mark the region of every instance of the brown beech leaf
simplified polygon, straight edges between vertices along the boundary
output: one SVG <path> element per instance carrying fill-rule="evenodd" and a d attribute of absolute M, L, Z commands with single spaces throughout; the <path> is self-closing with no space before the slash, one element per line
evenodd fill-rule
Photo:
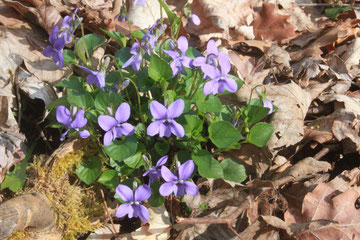
<path fill-rule="evenodd" d="M 260 13 L 255 13 L 254 21 L 251 24 L 254 28 L 255 39 L 259 40 L 280 41 L 286 39 L 290 39 L 296 37 L 295 28 L 288 20 L 291 17 L 278 14 L 274 12 L 275 8 L 275 5 L 271 3 L 263 3 L 262 9 Z"/>
<path fill-rule="evenodd" d="M 293 217 L 289 211 L 285 213 L 285 222 L 289 223 L 290 229 L 292 226 L 296 237 L 300 239 L 329 240 L 341 239 L 348 240 L 360 238 L 360 211 L 355 207 L 355 203 L 359 197 L 359 193 L 353 189 L 349 189 L 344 192 L 340 192 L 329 184 L 321 183 L 311 192 L 306 195 L 303 202 L 301 216 Z M 300 229 L 298 229 L 292 224 L 306 223 L 307 227 Z M 310 224 L 319 220 L 328 221 L 321 224 L 314 225 Z"/>

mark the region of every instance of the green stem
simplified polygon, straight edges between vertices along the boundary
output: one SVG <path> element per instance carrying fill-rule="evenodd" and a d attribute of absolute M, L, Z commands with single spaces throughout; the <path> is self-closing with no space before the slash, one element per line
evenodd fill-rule
<path fill-rule="evenodd" d="M 193 73 L 193 77 L 191 86 L 188 97 L 191 99 L 190 97 L 193 89 L 194 83 L 195 85 L 195 80 L 198 72 L 196 69 L 194 74 L 194 72 Z M 192 69 L 193 72 L 194 70 Z"/>

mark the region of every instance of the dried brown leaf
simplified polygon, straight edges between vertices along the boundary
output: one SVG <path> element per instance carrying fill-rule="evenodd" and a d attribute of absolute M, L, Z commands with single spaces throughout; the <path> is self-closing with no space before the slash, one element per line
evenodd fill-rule
<path fill-rule="evenodd" d="M 275 5 L 271 3 L 264 3 L 262 9 L 260 13 L 255 13 L 254 21 L 251 24 L 254 28 L 255 39 L 260 40 L 281 41 L 281 40 L 294 38 L 296 36 L 295 29 L 294 25 L 287 21 L 291 16 L 286 16 L 275 13 Z"/>

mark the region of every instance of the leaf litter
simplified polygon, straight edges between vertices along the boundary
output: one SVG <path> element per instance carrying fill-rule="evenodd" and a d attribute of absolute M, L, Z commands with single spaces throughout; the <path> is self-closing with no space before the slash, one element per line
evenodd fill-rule
<path fill-rule="evenodd" d="M 240 150 L 232 150 L 219 156 L 219 161 L 229 156 L 243 163 L 250 178 L 241 184 L 233 184 L 217 179 L 199 179 L 197 183 L 203 194 L 193 197 L 185 197 L 184 202 L 193 209 L 187 214 L 175 208 L 179 203 L 159 209 L 150 210 L 150 221 L 131 233 L 118 235 L 111 230 L 99 230 L 92 234 L 109 234 L 130 239 L 331 239 L 360 239 L 360 214 L 357 203 L 359 198 L 360 106 L 359 28 L 360 20 L 356 15 L 342 14 L 335 20 L 330 19 L 315 5 L 314 10 L 322 15 L 308 14 L 301 8 L 303 1 L 249 1 L 192 0 L 192 11 L 202 19 L 199 26 L 189 23 L 182 30 L 201 51 L 208 40 L 212 38 L 229 52 L 235 73 L 246 82 L 236 94 L 222 96 L 222 101 L 241 106 L 248 100 L 253 87 L 260 85 L 259 89 L 266 90 L 266 98 L 274 102 L 277 109 L 268 120 L 275 128 L 274 133 L 267 145 L 262 148 L 244 145 Z M 110 30 L 117 30 L 124 34 L 129 34 L 128 25 L 113 20 L 120 1 L 25 1 L 5 0 L 1 3 L 0 20 L 2 25 L 0 39 L 2 47 L 0 72 L 1 80 L 0 151 L 2 156 L 0 164 L 0 182 L 13 164 L 21 161 L 26 151 L 21 147 L 25 139 L 12 112 L 16 107 L 16 94 L 9 70 L 19 76 L 18 87 L 31 98 L 41 99 L 47 105 L 60 96 L 52 88 L 61 79 L 73 70 L 61 71 L 41 53 L 50 30 L 66 14 L 78 7 L 80 15 L 84 17 L 85 28 L 89 31 L 100 33 L 100 27 Z M 129 7 L 132 29 L 148 27 L 160 16 L 158 1 L 154 1 L 147 10 L 135 6 Z M 178 5 L 171 9 L 180 9 Z"/>

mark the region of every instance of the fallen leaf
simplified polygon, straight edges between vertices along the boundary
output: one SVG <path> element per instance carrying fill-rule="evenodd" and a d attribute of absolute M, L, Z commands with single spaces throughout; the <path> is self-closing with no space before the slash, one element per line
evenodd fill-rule
<path fill-rule="evenodd" d="M 344 239 L 356 239 L 360 237 L 360 212 L 355 207 L 355 201 L 359 198 L 359 193 L 353 189 L 349 189 L 344 192 L 340 192 L 329 184 L 321 183 L 314 190 L 306 195 L 303 202 L 302 209 L 302 221 L 299 222 L 301 219 L 291 216 L 291 213 L 285 214 L 285 222 L 290 223 L 309 223 L 305 229 L 297 230 L 296 229 L 295 236 L 302 239 L 317 239 L 321 240 Z M 314 227 L 309 225 L 316 220 L 324 220 L 323 224 L 318 224 Z"/>
<path fill-rule="evenodd" d="M 271 3 L 263 3 L 262 9 L 259 13 L 255 13 L 254 21 L 251 24 L 254 28 L 255 39 L 260 40 L 266 40 L 273 41 L 275 40 L 280 42 L 281 40 L 294 38 L 296 36 L 295 29 L 294 25 L 288 22 L 289 16 L 282 15 L 275 13 L 275 5 Z"/>

